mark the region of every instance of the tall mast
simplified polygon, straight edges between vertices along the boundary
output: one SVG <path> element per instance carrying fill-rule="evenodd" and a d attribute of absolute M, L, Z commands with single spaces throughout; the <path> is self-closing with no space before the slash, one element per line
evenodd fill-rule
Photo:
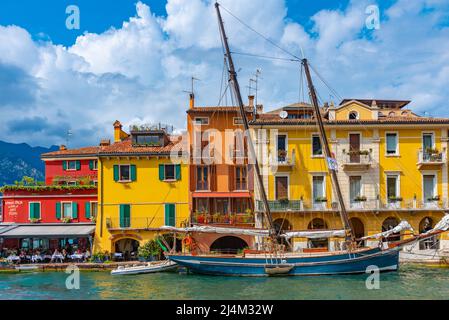
<path fill-rule="evenodd" d="M 319 127 L 321 144 L 325 147 L 324 148 L 326 159 L 332 158 L 332 154 L 331 154 L 321 114 L 319 107 L 316 92 L 312 80 L 307 59 L 303 59 L 302 62 L 307 79 L 310 97 L 314 108 L 314 114 Z M 334 186 L 336 192 L 340 207 L 340 215 L 345 229 L 350 231 L 350 235 L 346 239 L 354 241 L 354 233 L 350 224 L 348 215 L 343 198 L 338 180 L 336 170 L 330 169 L 328 164 L 328 169 L 330 173 L 332 182 Z"/>
<path fill-rule="evenodd" d="M 274 227 L 272 216 L 270 211 L 267 197 L 260 172 L 259 164 L 251 138 L 249 131 L 249 126 L 247 117 L 245 112 L 239 85 L 237 78 L 233 61 L 229 47 L 227 37 L 224 28 L 223 22 L 220 11 L 218 2 L 216 2 L 215 6 L 219 22 L 220 32 L 224 45 L 229 66 L 229 72 L 230 80 L 232 84 L 239 108 L 241 116 L 245 130 L 248 134 L 248 143 L 249 151 L 251 156 L 254 161 L 254 165 L 258 182 L 259 189 L 261 194 L 265 209 L 265 213 L 269 224 L 270 230 L 270 234 L 273 240 L 276 240 L 276 231 Z"/>

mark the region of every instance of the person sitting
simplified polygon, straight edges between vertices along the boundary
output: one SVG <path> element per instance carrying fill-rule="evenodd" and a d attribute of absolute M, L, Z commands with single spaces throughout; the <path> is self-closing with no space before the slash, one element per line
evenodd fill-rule
<path fill-rule="evenodd" d="M 62 262 L 62 258 L 61 254 L 58 249 L 55 249 L 55 250 L 52 256 L 51 261 L 52 262 L 59 260 Z"/>

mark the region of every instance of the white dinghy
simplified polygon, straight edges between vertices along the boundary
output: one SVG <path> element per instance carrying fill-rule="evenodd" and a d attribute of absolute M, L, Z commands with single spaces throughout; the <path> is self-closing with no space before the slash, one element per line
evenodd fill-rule
<path fill-rule="evenodd" d="M 118 268 L 111 271 L 111 275 L 124 275 L 141 274 L 161 272 L 173 270 L 177 267 L 176 263 L 169 260 L 165 260 L 163 261 L 151 262 L 145 265 L 133 266 L 130 267 L 120 266 Z"/>

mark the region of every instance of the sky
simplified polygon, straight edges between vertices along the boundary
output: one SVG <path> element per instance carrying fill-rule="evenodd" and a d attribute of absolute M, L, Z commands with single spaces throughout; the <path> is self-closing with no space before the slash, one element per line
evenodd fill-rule
<path fill-rule="evenodd" d="M 66 144 L 71 148 L 98 144 L 101 138 L 112 138 L 112 123 L 120 119 L 126 129 L 132 124 L 161 122 L 174 125 L 178 130 L 184 130 L 191 76 L 201 80 L 195 82 L 196 105 L 230 104 L 230 99 L 221 99 L 223 67 L 223 55 L 213 0 L 119 0 L 39 0 L 1 0 L 0 5 L 0 116 L 0 140 L 44 146 Z M 258 102 L 269 110 L 302 100 L 299 62 L 281 60 L 305 54 L 317 74 L 313 74 L 321 101 L 340 103 L 340 98 L 411 99 L 410 108 L 418 114 L 449 117 L 446 105 L 449 98 L 449 0 L 286 0 L 220 0 L 221 5 L 246 23 L 247 27 L 223 9 L 222 13 L 232 52 L 279 58 L 271 59 L 234 54 L 243 96 L 248 94 L 248 86 L 257 69 L 262 70 L 258 85 Z M 73 22 L 74 12 L 66 9 L 72 4 L 79 10 L 79 29 L 68 28 L 66 22 Z M 378 9 L 378 25 L 373 29 L 373 6 Z M 321 82 L 318 75 L 329 84 L 331 90 Z"/>

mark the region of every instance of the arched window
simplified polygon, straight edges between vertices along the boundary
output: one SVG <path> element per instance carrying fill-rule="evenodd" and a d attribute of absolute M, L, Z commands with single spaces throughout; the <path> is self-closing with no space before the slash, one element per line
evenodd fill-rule
<path fill-rule="evenodd" d="M 351 226 L 354 233 L 356 239 L 359 239 L 365 236 L 365 231 L 363 222 L 358 218 L 354 217 L 352 218 L 350 218 L 349 222 Z M 362 239 L 362 241 L 358 241 L 358 245 L 363 247 L 365 242 Z"/>
<path fill-rule="evenodd" d="M 394 117 L 396 115 L 394 111 L 391 111 L 391 113 L 390 111 L 388 115 L 391 117 Z"/>
<path fill-rule="evenodd" d="M 318 239 L 309 239 L 308 243 L 308 247 L 311 248 L 328 248 L 329 246 L 329 239 L 327 238 L 320 238 Z M 328 227 L 326 223 L 323 219 L 319 218 L 314 218 L 308 225 L 308 229 L 311 230 L 327 229 Z"/>
<path fill-rule="evenodd" d="M 382 232 L 384 232 L 392 229 L 398 225 L 399 224 L 399 220 L 397 218 L 393 217 L 388 217 L 390 218 L 385 219 L 382 225 Z M 388 242 L 393 241 L 399 241 L 400 239 L 400 233 L 395 233 L 384 239 L 384 240 Z"/>
<path fill-rule="evenodd" d="M 437 250 L 435 249 L 439 249 L 439 241 L 437 236 L 436 236 L 420 241 L 419 248 L 421 250 L 432 249 Z M 423 233 L 427 232 L 433 228 L 434 224 L 433 219 L 429 217 L 425 217 L 420 221 L 419 228 L 419 233 Z"/>
<path fill-rule="evenodd" d="M 349 120 L 357 120 L 359 119 L 359 115 L 358 112 L 354 111 L 351 111 L 349 114 Z"/>

